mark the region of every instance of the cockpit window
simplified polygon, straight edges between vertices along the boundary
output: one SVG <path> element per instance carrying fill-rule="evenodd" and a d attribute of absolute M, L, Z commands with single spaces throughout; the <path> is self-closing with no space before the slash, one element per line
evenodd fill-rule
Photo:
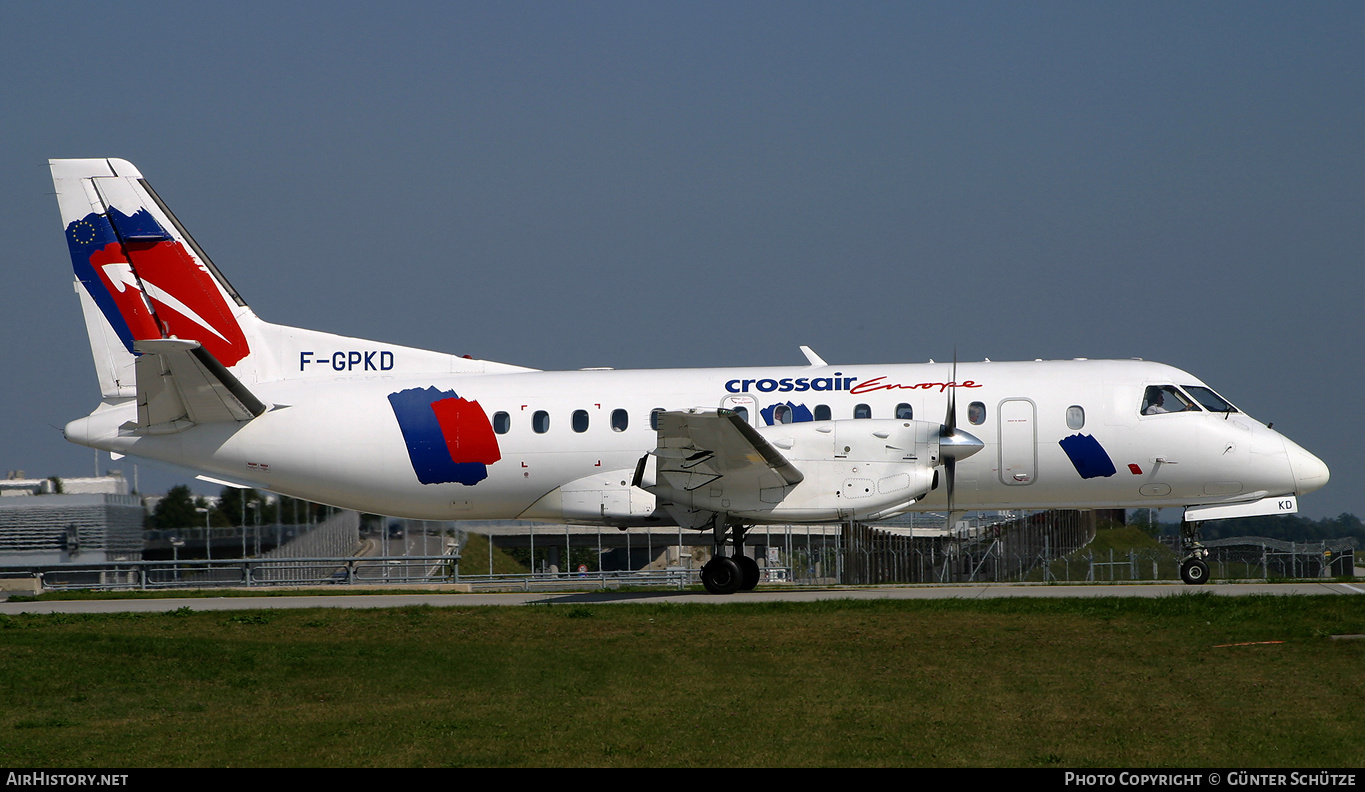
<path fill-rule="evenodd" d="M 1184 390 L 1206 409 L 1212 412 L 1238 412 L 1237 409 L 1209 388 L 1201 386 L 1184 386 Z"/>
<path fill-rule="evenodd" d="M 1141 410 L 1142 415 L 1153 415 L 1165 413 L 1188 411 L 1200 411 L 1200 408 L 1176 388 L 1170 385 L 1147 387 L 1145 392 Z"/>

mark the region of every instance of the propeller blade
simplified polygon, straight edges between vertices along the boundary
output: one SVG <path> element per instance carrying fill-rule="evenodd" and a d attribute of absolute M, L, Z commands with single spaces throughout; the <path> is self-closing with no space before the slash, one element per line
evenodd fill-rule
<path fill-rule="evenodd" d="M 946 481 L 946 492 L 948 507 L 948 513 L 947 518 L 951 520 L 951 515 L 954 509 L 954 493 L 955 471 L 956 460 L 951 457 L 945 457 L 944 461 Z"/>
<path fill-rule="evenodd" d="M 941 427 L 939 442 L 939 455 L 943 465 L 949 515 L 954 511 L 955 503 L 954 499 L 956 464 L 958 460 L 967 458 L 984 448 L 984 442 L 970 433 L 957 428 L 955 401 L 956 379 L 956 351 L 954 351 L 954 358 L 947 410 L 944 422 Z"/>
<path fill-rule="evenodd" d="M 942 436 L 949 436 L 955 431 L 956 427 L 955 395 L 956 391 L 956 376 L 957 354 L 955 349 L 954 354 L 947 409 L 947 412 L 943 426 Z"/>
<path fill-rule="evenodd" d="M 946 492 L 949 514 L 951 514 L 954 503 L 953 495 L 954 491 L 956 457 L 943 453 L 943 445 L 945 440 L 949 440 L 950 446 L 956 433 L 956 411 L 955 404 L 957 353 L 954 348 L 952 371 L 946 414 L 944 422 L 941 427 L 940 438 L 940 455 L 944 461 Z"/>

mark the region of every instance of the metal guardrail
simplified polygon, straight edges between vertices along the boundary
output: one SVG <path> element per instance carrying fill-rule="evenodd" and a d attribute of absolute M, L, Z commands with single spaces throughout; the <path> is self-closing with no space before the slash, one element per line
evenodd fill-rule
<path fill-rule="evenodd" d="M 263 587 L 274 586 L 466 584 L 471 590 L 561 590 L 631 586 L 662 586 L 680 589 L 699 583 L 699 570 L 678 566 L 655 570 L 537 572 L 494 575 L 466 575 L 459 572 L 459 554 L 413 556 L 271 557 L 108 562 L 4 569 L 0 578 L 35 578 L 43 589 L 124 589 L 155 590 L 201 587 Z M 761 582 L 824 585 L 836 583 L 973 582 L 1033 579 L 1060 582 L 1110 582 L 1176 579 L 1174 556 L 1153 550 L 1098 553 L 1090 548 L 1055 547 L 1049 542 L 1024 544 L 1021 552 L 1007 551 L 999 539 L 973 544 L 899 541 L 844 542 L 837 534 L 828 541 L 787 541 L 767 557 Z M 1268 578 L 1303 579 L 1353 575 L 1354 547 L 1335 548 L 1332 554 L 1308 544 L 1289 544 L 1287 553 L 1267 540 L 1211 541 L 1209 563 L 1215 578 Z M 848 568 L 876 571 L 862 577 L 848 572 Z"/>
<path fill-rule="evenodd" d="M 699 582 L 699 570 L 679 568 L 652 570 L 573 572 L 546 572 L 492 575 L 463 575 L 458 572 L 458 557 L 449 555 L 415 556 L 268 559 L 262 558 L 174 561 L 136 561 L 40 568 L 26 571 L 10 570 L 13 576 L 37 576 L 45 590 L 163 590 L 214 587 L 224 588 L 317 585 L 370 585 L 465 584 L 473 590 L 551 590 L 589 587 L 662 586 L 680 589 Z M 770 567 L 765 569 L 764 582 L 790 581 L 791 569 Z"/>
<path fill-rule="evenodd" d="M 681 590 L 690 584 L 699 584 L 699 576 L 696 570 L 641 570 L 637 571 L 611 571 L 560 573 L 541 573 L 502 575 L 482 575 L 460 576 L 459 582 L 470 586 L 472 590 L 501 590 L 516 589 L 522 591 L 568 589 L 578 589 L 590 586 L 603 589 L 625 586 L 665 586 Z"/>
<path fill-rule="evenodd" d="M 253 587 L 342 584 L 440 583 L 455 582 L 458 557 L 443 556 L 259 558 L 212 560 L 135 561 L 39 568 L 35 570 L 45 589 L 134 589 L 145 590 L 214 587 Z"/>

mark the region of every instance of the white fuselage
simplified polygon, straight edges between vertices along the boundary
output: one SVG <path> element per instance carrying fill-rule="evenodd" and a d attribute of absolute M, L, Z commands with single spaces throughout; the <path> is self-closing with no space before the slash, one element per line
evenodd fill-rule
<path fill-rule="evenodd" d="M 1329 473 L 1320 460 L 1234 408 L 1188 373 L 1167 366 L 1135 360 L 832 366 L 804 347 L 808 367 L 548 372 L 264 322 L 253 313 L 132 164 L 117 158 L 50 160 L 50 168 L 103 402 L 90 415 L 66 425 L 72 442 L 188 467 L 213 480 L 386 515 L 431 519 L 530 519 L 616 526 L 668 522 L 695 528 L 790 522 L 826 523 L 880 519 L 915 510 L 1184 507 L 1189 520 L 1295 511 L 1295 496 L 1325 485 Z"/>
<path fill-rule="evenodd" d="M 1327 467 L 1289 440 L 1241 412 L 1185 411 L 1143 415 L 1144 392 L 1151 386 L 1204 386 L 1197 378 L 1170 366 L 1135 360 L 957 363 L 922 364 L 656 370 L 525 371 L 481 374 L 406 374 L 381 372 L 254 383 L 251 390 L 272 409 L 247 422 L 207 424 L 166 435 L 119 432 L 135 413 L 132 400 L 113 404 L 67 426 L 68 439 L 93 447 L 188 466 L 228 481 L 367 512 L 426 519 L 536 519 L 620 525 L 672 521 L 650 493 L 630 485 L 638 463 L 657 446 L 651 410 L 742 409 L 765 438 L 780 442 L 790 419 L 848 421 L 903 418 L 942 424 L 954 396 L 957 426 L 984 442 L 982 450 L 956 464 L 955 509 L 1130 508 L 1232 503 L 1302 494 L 1327 482 Z M 421 483 L 389 396 L 409 388 L 433 388 L 477 404 L 493 423 L 498 457 L 478 482 Z M 948 505 L 941 486 L 904 510 L 942 510 Z"/>

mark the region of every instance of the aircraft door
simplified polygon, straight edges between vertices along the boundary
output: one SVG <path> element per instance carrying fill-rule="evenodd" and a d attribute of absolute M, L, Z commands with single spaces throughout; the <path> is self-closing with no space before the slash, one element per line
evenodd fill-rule
<path fill-rule="evenodd" d="M 745 421 L 753 426 L 758 419 L 757 401 L 754 397 L 747 395 L 731 395 L 725 395 L 720 404 L 721 408 L 735 411 L 741 414 Z"/>
<path fill-rule="evenodd" d="M 999 479 L 1006 485 L 1021 486 L 1033 483 L 1036 475 L 1036 408 L 1034 403 L 1027 399 L 1009 399 L 1001 402 L 997 413 L 999 424 Z"/>

